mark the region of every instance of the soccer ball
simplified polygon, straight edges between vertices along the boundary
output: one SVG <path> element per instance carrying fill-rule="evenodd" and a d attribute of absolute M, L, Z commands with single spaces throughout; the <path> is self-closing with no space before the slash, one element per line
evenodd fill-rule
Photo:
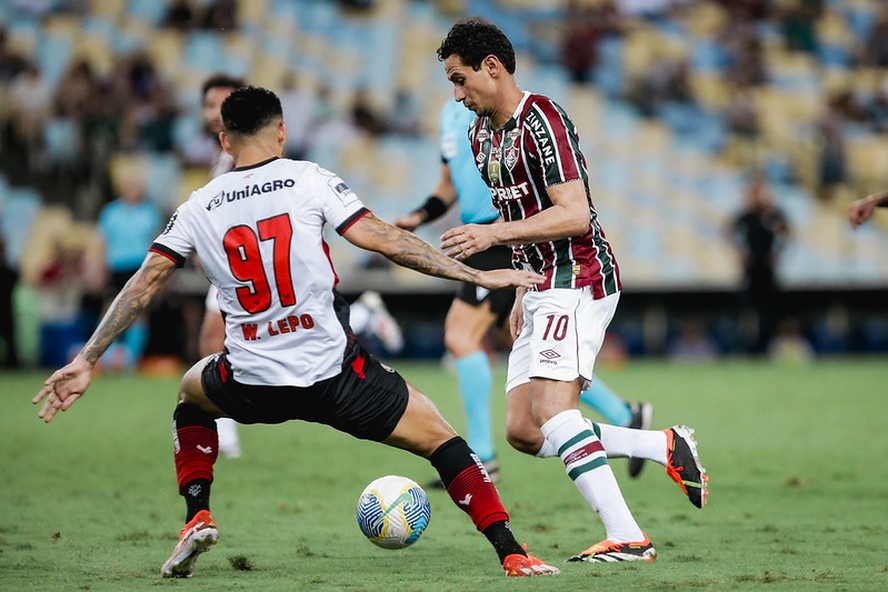
<path fill-rule="evenodd" d="M 389 475 L 374 480 L 363 490 L 357 505 L 357 521 L 362 532 L 369 540 L 378 546 L 387 549 L 401 549 L 416 542 L 429 524 L 431 509 L 426 492 L 415 482 L 403 476 Z"/>

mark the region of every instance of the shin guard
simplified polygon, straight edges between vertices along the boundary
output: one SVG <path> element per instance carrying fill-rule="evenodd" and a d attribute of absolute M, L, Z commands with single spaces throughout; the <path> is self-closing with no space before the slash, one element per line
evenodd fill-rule
<path fill-rule="evenodd" d="M 198 479 L 204 479 L 211 483 L 213 479 L 213 467 L 218 455 L 218 438 L 214 419 L 194 405 L 188 404 L 179 404 L 174 412 L 173 433 L 175 465 L 179 490 L 183 496 L 185 484 Z"/>
<path fill-rule="evenodd" d="M 451 497 L 458 507 L 469 515 L 478 530 L 484 532 L 486 528 L 498 521 L 508 521 L 509 517 L 499 498 L 498 493 L 482 463 L 461 437 L 455 437 L 442 445 L 431 455 L 430 461 L 437 470 Z"/>

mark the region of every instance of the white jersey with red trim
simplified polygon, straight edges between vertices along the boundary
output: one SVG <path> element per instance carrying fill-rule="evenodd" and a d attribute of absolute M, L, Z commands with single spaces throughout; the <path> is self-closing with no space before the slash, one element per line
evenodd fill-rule
<path fill-rule="evenodd" d="M 324 224 L 330 224 L 340 234 L 369 211 L 341 178 L 311 162 L 275 159 L 249 167 L 236 169 L 212 180 L 178 208 L 150 250 L 169 257 L 181 267 L 187 257 L 196 252 L 210 282 L 219 289 L 218 303 L 225 317 L 226 333 L 225 344 L 236 380 L 245 384 L 307 386 L 340 373 L 347 336 L 333 309 L 334 289 L 338 280 L 323 239 Z"/>

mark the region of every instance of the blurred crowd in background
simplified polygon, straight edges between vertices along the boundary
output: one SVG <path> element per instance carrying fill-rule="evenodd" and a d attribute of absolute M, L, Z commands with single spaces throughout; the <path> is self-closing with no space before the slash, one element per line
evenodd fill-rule
<path fill-rule="evenodd" d="M 614 358 L 656 353 L 699 363 L 726 354 L 748 353 L 801 362 L 820 354 L 888 352 L 888 311 L 822 301 L 807 317 L 783 297 L 789 292 L 884 292 L 888 283 L 888 228 L 875 224 L 853 234 L 841 214 L 848 201 L 888 186 L 888 4 L 875 0 L 10 0 L 0 5 L 0 232 L 2 271 L 0 358 L 7 365 L 59 365 L 75 351 L 176 206 L 206 181 L 218 142 L 200 126 L 200 83 L 219 71 L 271 88 L 280 94 L 289 131 L 287 157 L 311 159 L 340 174 L 378 215 L 390 220 L 414 207 L 430 189 L 438 167 L 437 116 L 450 91 L 433 51 L 454 19 L 470 14 L 486 17 L 505 30 L 521 55 L 517 77 L 521 86 L 557 98 L 575 118 L 588 157 L 593 196 L 622 265 L 627 295 L 672 293 L 677 298 L 694 295 L 691 313 L 658 297 L 634 302 L 614 322 L 610 345 Z M 438 295 L 450 296 L 453 286 L 419 278 L 333 243 L 333 255 L 346 292 L 379 289 L 406 326 L 407 352 L 430 357 L 442 354 Z M 183 273 L 138 336 L 107 355 L 112 368 L 133 368 L 147 355 L 193 360 L 206 280 L 193 268 Z M 453 213 L 425 231 L 430 242 L 455 219 Z M 417 311 L 416 301 L 439 312 Z"/>

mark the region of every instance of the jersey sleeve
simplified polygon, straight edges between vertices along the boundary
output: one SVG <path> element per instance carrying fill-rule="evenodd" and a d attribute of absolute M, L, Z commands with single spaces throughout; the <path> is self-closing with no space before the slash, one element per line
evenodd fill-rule
<path fill-rule="evenodd" d="M 539 167 L 539 171 L 547 187 L 582 178 L 584 166 L 579 145 L 579 139 L 574 125 L 560 106 L 549 99 L 543 98 L 530 104 L 525 120 L 527 132 L 532 139 L 527 145 L 529 161 Z"/>
<path fill-rule="evenodd" d="M 193 229 L 195 223 L 194 216 L 194 202 L 186 200 L 172 215 L 163 231 L 155 240 L 148 251 L 159 254 L 168 258 L 181 268 L 189 256 L 194 252 Z"/>
<path fill-rule="evenodd" d="M 317 168 L 315 183 L 320 200 L 320 207 L 325 220 L 340 234 L 344 233 L 355 222 L 370 212 L 358 197 L 340 177 L 318 166 Z"/>

